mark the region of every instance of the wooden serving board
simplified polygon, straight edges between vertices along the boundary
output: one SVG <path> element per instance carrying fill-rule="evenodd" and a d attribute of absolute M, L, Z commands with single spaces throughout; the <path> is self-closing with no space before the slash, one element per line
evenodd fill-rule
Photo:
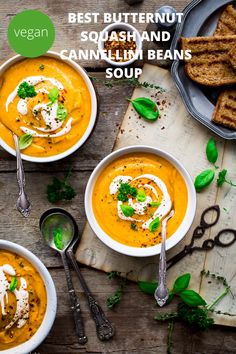
<path fill-rule="evenodd" d="M 189 115 L 184 106 L 169 72 L 156 66 L 145 63 L 140 81 L 149 81 L 166 89 L 166 93 L 158 94 L 153 90 L 139 88 L 135 89 L 132 98 L 141 97 L 149 97 L 159 102 L 161 115 L 158 121 L 151 123 L 139 118 L 130 104 L 126 113 L 113 149 L 118 149 L 126 146 L 144 144 L 162 149 L 172 154 L 181 161 L 193 178 L 201 171 L 210 167 L 205 155 L 205 147 L 208 140 L 213 134 Z M 188 272 L 192 273 L 191 288 L 196 289 L 209 303 L 222 291 L 222 286 L 213 281 L 210 285 L 209 279 L 201 278 L 200 274 L 201 270 L 205 269 L 226 277 L 232 288 L 232 293 L 236 295 L 236 268 L 235 264 L 236 250 L 236 243 L 228 248 L 222 248 L 216 247 L 208 252 L 198 252 L 186 257 L 168 271 L 168 283 L 170 287 L 178 275 Z M 76 256 L 79 262 L 92 267 L 108 272 L 114 270 L 119 271 L 125 274 L 130 272 L 128 276 L 131 280 L 156 280 L 158 265 L 158 257 L 136 258 L 119 254 L 105 246 L 95 235 L 87 222 Z M 219 204 L 221 208 L 221 215 L 219 223 L 207 232 L 203 239 L 214 238 L 218 231 L 227 227 L 236 229 L 235 207 L 236 203 L 236 189 L 226 185 L 219 189 L 215 182 L 203 192 L 197 195 L 197 212 L 192 226 L 188 234 L 178 245 L 168 252 L 168 257 L 173 256 L 189 243 L 193 230 L 199 223 L 201 214 L 204 209 L 215 204 Z M 225 141 L 215 136 L 219 152 L 218 166 L 229 170 L 229 178 L 236 181 L 236 165 L 235 142 Z M 236 303 L 230 293 L 216 308 L 223 312 L 229 312 L 233 316 L 214 315 L 215 323 L 225 325 L 236 326 Z M 204 240 L 199 240 L 200 246 Z"/>

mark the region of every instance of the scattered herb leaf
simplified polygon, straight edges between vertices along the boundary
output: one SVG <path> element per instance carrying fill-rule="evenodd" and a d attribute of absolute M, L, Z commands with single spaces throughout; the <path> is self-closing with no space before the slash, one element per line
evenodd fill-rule
<path fill-rule="evenodd" d="M 57 119 L 61 121 L 63 121 L 67 118 L 68 114 L 68 112 L 65 106 L 61 103 L 58 105 L 57 112 Z"/>
<path fill-rule="evenodd" d="M 204 189 L 211 184 L 214 179 L 215 175 L 215 171 L 211 169 L 207 169 L 199 174 L 195 179 L 195 180 L 194 184 L 197 192 L 200 192 Z"/>
<path fill-rule="evenodd" d="M 184 290 L 188 288 L 191 276 L 189 273 L 186 273 L 176 279 L 173 287 L 172 292 L 174 294 L 178 294 Z"/>
<path fill-rule="evenodd" d="M 126 205 L 121 205 L 120 207 L 122 211 L 123 214 L 127 217 L 132 217 L 134 213 L 134 208 L 130 207 L 132 206 Z"/>
<path fill-rule="evenodd" d="M 150 206 L 153 207 L 157 207 L 161 205 L 161 203 L 159 202 L 150 202 Z"/>
<path fill-rule="evenodd" d="M 186 304 L 191 307 L 204 306 L 206 305 L 206 303 L 204 299 L 196 292 L 193 290 L 183 290 L 179 295 L 182 301 Z"/>
<path fill-rule="evenodd" d="M 159 93 L 162 93 L 166 91 L 166 90 L 159 86 L 148 82 L 147 81 L 141 82 L 137 79 L 139 78 L 132 77 L 134 78 L 127 78 L 116 80 L 106 80 L 102 79 L 92 76 L 90 76 L 91 80 L 92 80 L 95 82 L 101 83 L 105 85 L 107 87 L 111 88 L 118 85 L 128 85 L 132 86 L 137 87 L 149 88 L 158 90 Z"/>
<path fill-rule="evenodd" d="M 236 183 L 235 185 L 232 181 L 226 179 L 226 176 L 228 172 L 226 169 L 223 169 L 223 170 L 219 172 L 217 182 L 218 187 L 222 187 L 223 184 L 226 183 L 232 186 L 232 187 L 236 187 Z"/>
<path fill-rule="evenodd" d="M 31 134 L 25 133 L 27 134 L 24 134 L 20 136 L 18 142 L 19 140 L 19 146 L 20 150 L 24 150 L 25 149 L 32 144 L 33 140 L 33 136 Z"/>
<path fill-rule="evenodd" d="M 24 99 L 28 97 L 33 97 L 37 95 L 37 94 L 33 85 L 29 85 L 26 81 L 23 81 L 19 86 L 17 93 L 20 98 Z"/>
<path fill-rule="evenodd" d="M 18 282 L 17 278 L 15 277 L 14 276 L 11 280 L 11 282 L 9 286 L 9 291 L 12 292 L 16 289 Z"/>
<path fill-rule="evenodd" d="M 133 231 L 138 231 L 138 229 L 137 225 L 133 222 L 131 222 L 130 227 Z"/>
<path fill-rule="evenodd" d="M 138 286 L 142 292 L 146 293 L 147 294 L 153 295 L 156 289 L 158 284 L 155 282 L 138 281 Z"/>
<path fill-rule="evenodd" d="M 210 138 L 207 144 L 206 149 L 206 154 L 209 162 L 212 162 L 210 163 L 215 164 L 218 158 L 218 152 L 215 141 L 213 138 Z"/>
<path fill-rule="evenodd" d="M 149 230 L 152 232 L 154 232 L 159 228 L 160 224 L 160 218 L 158 217 L 152 221 L 149 226 Z"/>
<path fill-rule="evenodd" d="M 55 87 L 51 89 L 48 94 L 48 97 L 51 102 L 52 103 L 53 103 L 57 100 L 59 95 L 59 91 L 58 88 Z"/>
<path fill-rule="evenodd" d="M 140 189 L 137 194 L 137 201 L 140 202 L 144 202 L 146 199 L 146 195 L 144 190 L 142 189 Z"/>
<path fill-rule="evenodd" d="M 40 64 L 39 67 L 40 70 L 43 71 L 45 67 L 45 65 L 44 64 Z"/>
<path fill-rule="evenodd" d="M 55 228 L 53 231 L 53 237 L 54 243 L 57 249 L 62 250 L 63 248 L 63 239 L 62 230 L 59 228 Z"/>
<path fill-rule="evenodd" d="M 132 104 L 133 107 L 140 116 L 147 120 L 156 121 L 159 115 L 159 110 L 156 103 L 154 102 L 150 99 L 149 98 L 141 97 L 142 98 L 137 98 L 133 100 L 129 100 Z"/>

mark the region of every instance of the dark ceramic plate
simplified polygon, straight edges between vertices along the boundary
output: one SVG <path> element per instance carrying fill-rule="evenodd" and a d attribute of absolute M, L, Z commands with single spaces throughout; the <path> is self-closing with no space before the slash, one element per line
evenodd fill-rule
<path fill-rule="evenodd" d="M 218 95 L 224 89 L 220 88 L 211 88 L 202 86 L 195 83 L 186 76 L 184 69 L 184 62 L 178 60 L 173 62 L 171 70 L 172 76 L 182 97 L 187 109 L 192 116 L 204 125 L 223 138 L 231 140 L 236 139 L 236 131 L 231 130 L 217 125 L 210 121 L 215 107 Z M 179 40 L 181 36 L 185 37 L 208 36 L 213 34 L 220 16 L 225 7 L 230 4 L 235 4 L 236 2 L 231 0 L 193 0 L 184 10 L 184 15 L 182 23 L 177 25 L 176 31 L 172 41 L 171 48 L 173 50 L 179 48 Z"/>

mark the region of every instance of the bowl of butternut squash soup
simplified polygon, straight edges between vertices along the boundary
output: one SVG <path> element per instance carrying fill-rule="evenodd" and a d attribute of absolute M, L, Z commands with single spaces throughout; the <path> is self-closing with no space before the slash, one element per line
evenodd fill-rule
<path fill-rule="evenodd" d="M 57 305 L 57 298 L 54 284 L 48 270 L 36 256 L 21 246 L 8 241 L 0 240 L 0 352 L 3 354 L 24 354 L 29 353 L 39 346 L 48 334 L 53 324 L 55 318 Z"/>
<path fill-rule="evenodd" d="M 173 209 L 175 215 L 167 222 L 166 235 L 166 248 L 169 249 L 176 245 L 186 234 L 192 223 L 196 208 L 196 192 L 190 176 L 182 164 L 171 155 L 161 150 L 147 146 L 131 146 L 113 152 L 100 162 L 91 175 L 85 191 L 85 207 L 87 218 L 93 230 L 99 239 L 109 247 L 116 251 L 127 255 L 139 257 L 158 255 L 161 249 L 162 229 L 162 222 Z"/>
<path fill-rule="evenodd" d="M 59 53 L 49 52 L 42 56 L 35 58 L 24 58 L 18 55 L 5 62 L 0 68 L 0 102 L 1 106 L 0 117 L 0 145 L 6 150 L 15 156 L 15 151 L 12 133 L 16 134 L 19 138 L 19 143 L 23 159 L 35 162 L 49 162 L 61 159 L 74 152 L 84 143 L 91 133 L 96 120 L 97 110 L 97 101 L 94 88 L 87 74 L 81 66 L 69 59 L 61 60 Z"/>

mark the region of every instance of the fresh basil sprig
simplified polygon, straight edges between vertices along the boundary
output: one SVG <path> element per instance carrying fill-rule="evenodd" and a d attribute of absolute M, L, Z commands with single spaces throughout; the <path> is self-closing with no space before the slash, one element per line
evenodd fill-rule
<path fill-rule="evenodd" d="M 133 107 L 139 115 L 145 119 L 151 121 L 156 121 L 159 115 L 159 110 L 157 104 L 150 99 L 149 98 L 141 97 L 142 98 L 137 98 L 133 100 L 129 100 L 132 104 Z"/>
<path fill-rule="evenodd" d="M 200 192 L 212 183 L 215 177 L 215 170 L 209 169 L 207 169 L 199 174 L 195 179 L 194 185 L 197 192 Z M 220 168 L 216 166 L 215 165 L 215 164 L 218 158 L 218 151 L 215 140 L 212 138 L 210 138 L 207 144 L 206 149 L 206 154 L 208 161 L 212 163 L 216 169 Z M 218 187 L 222 187 L 222 185 L 226 183 L 232 186 L 232 187 L 236 187 L 236 183 L 235 185 L 231 180 L 226 179 L 226 177 L 228 170 L 224 169 L 218 173 L 217 185 Z"/>
<path fill-rule="evenodd" d="M 24 150 L 25 149 L 32 144 L 33 140 L 33 136 L 31 134 L 27 133 L 20 136 L 19 141 L 19 146 L 20 150 Z"/>

